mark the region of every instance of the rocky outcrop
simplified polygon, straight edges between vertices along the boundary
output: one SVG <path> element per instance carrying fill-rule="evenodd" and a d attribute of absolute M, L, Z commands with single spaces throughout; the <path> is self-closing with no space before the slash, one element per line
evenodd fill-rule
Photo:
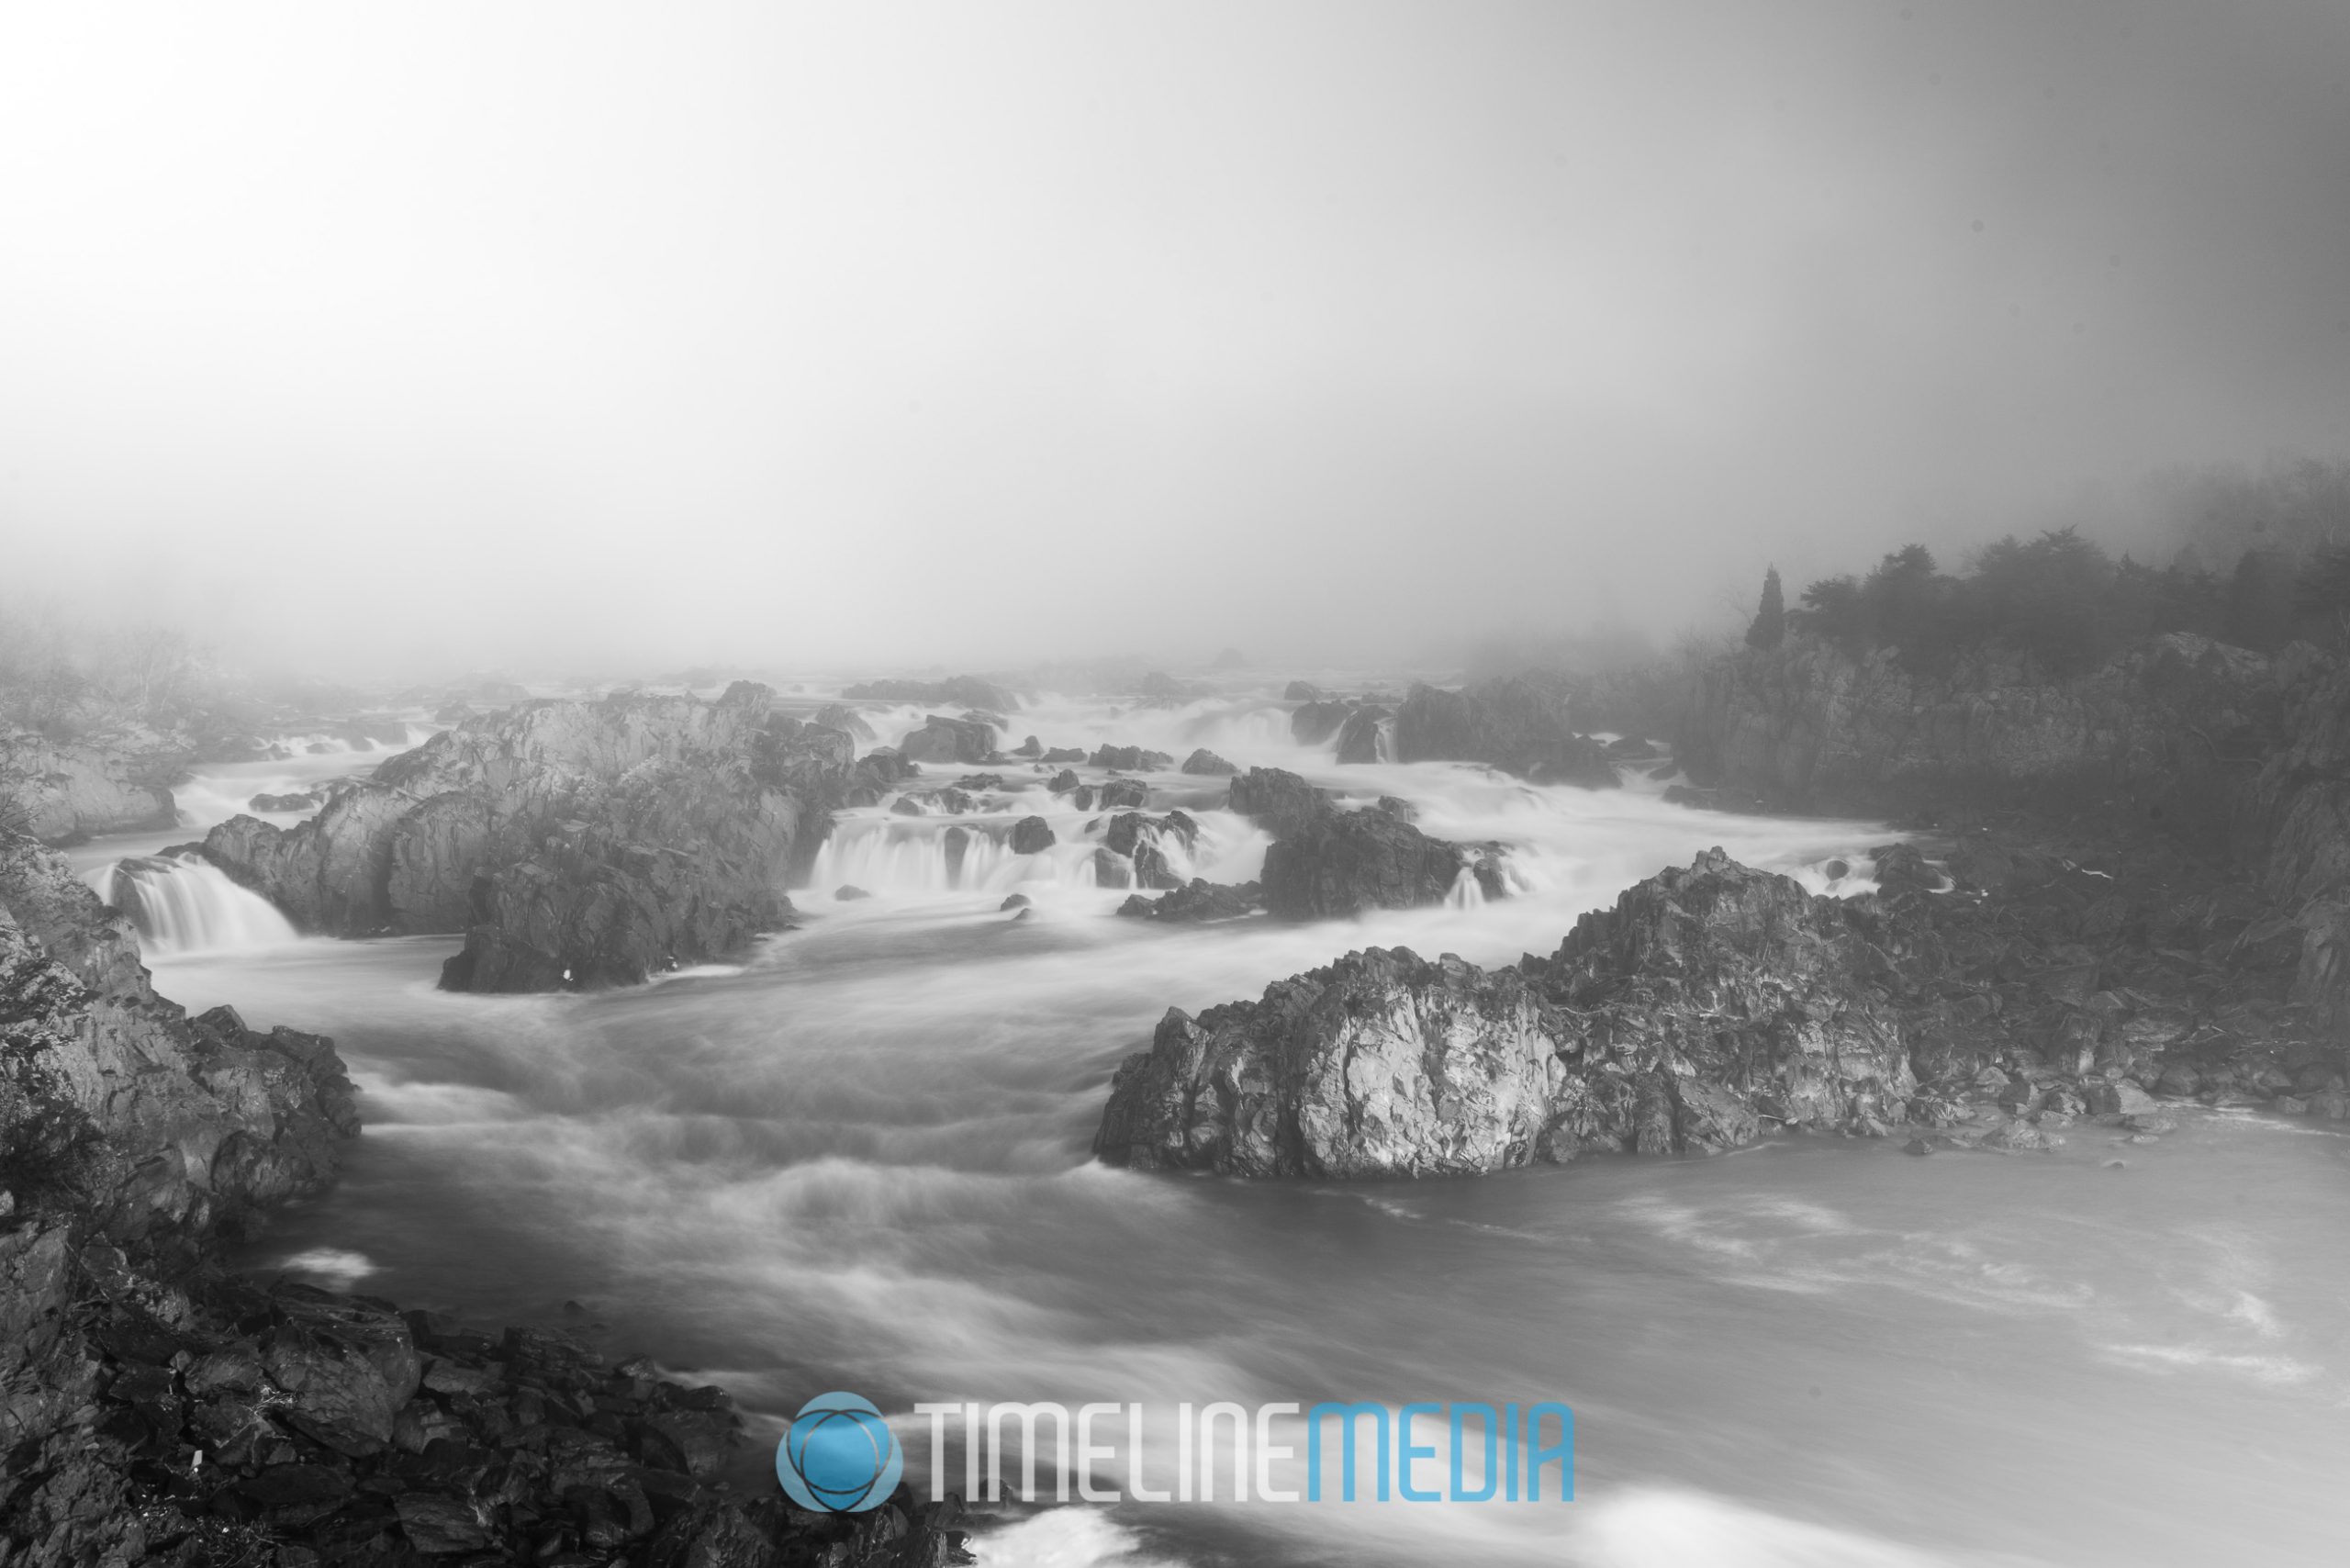
<path fill-rule="evenodd" d="M 1204 748 L 1197 748 L 1184 759 L 1180 768 L 1182 773 L 1198 776 L 1217 776 L 1237 774 L 1238 770 L 1236 766 L 1219 756 Z"/>
<path fill-rule="evenodd" d="M 1505 896 L 1498 846 L 1470 847 L 1433 838 L 1400 816 L 1375 808 L 1330 813 L 1274 841 L 1266 853 L 1261 880 L 1267 906 L 1276 917 L 1293 920 L 1357 916 L 1371 909 L 1404 909 L 1445 902 L 1467 878 L 1486 898 Z"/>
<path fill-rule="evenodd" d="M 1056 834 L 1044 817 L 1029 816 L 1019 820 L 1013 828 L 1010 839 L 1010 846 L 1013 853 L 1024 855 L 1039 853 L 1056 844 Z"/>
<path fill-rule="evenodd" d="M 1367 1177 L 1473 1174 L 1599 1149 L 1655 1152 L 1727 1148 L 1751 1140 L 1764 1125 L 1844 1126 L 1897 1119 L 1915 1087 L 1897 1020 L 1866 983 L 1886 968 L 1886 930 L 1868 912 L 1810 896 L 1792 880 L 1740 868 L 1718 851 L 1627 891 L 1613 911 L 1586 916 L 1551 958 L 1487 972 L 1451 956 L 1430 963 L 1403 949 L 1364 951 L 1193 1019 L 1170 1010 L 1149 1047 L 1118 1070 L 1095 1148 L 1108 1161 L 1148 1169 L 1199 1169 L 1257 1176 Z"/>
<path fill-rule="evenodd" d="M 1237 918 L 1263 909 L 1262 884 L 1251 882 L 1236 886 L 1211 883 L 1197 878 L 1154 899 L 1136 893 L 1130 896 L 1115 912 L 1121 916 L 1174 922 L 1199 923 Z"/>
<path fill-rule="evenodd" d="M 1387 722 L 1393 717 L 1389 710 L 1379 705 L 1362 705 L 1351 709 L 1337 731 L 1336 759 L 1339 764 L 1357 765 L 1381 762 Z"/>
<path fill-rule="evenodd" d="M 1337 734 L 1354 710 L 1353 705 L 1342 700 L 1317 697 L 1305 700 L 1291 716 L 1292 737 L 1298 745 L 1317 745 L 1329 742 Z"/>
<path fill-rule="evenodd" d="M 909 732 L 899 744 L 898 751 L 906 761 L 975 764 L 987 762 L 997 754 L 997 731 L 993 724 L 969 714 L 958 719 L 932 713 L 921 728 Z"/>
<path fill-rule="evenodd" d="M 850 739 L 840 732 L 770 714 L 766 688 L 717 702 L 623 695 L 594 702 L 543 702 L 471 720 L 382 765 L 372 779 L 341 787 L 316 817 L 289 830 L 241 816 L 213 830 L 203 853 L 239 881 L 272 899 L 302 930 L 334 935 L 465 932 L 467 946 L 443 974 L 448 988 L 509 991 L 630 983 L 668 967 L 725 957 L 790 918 L 786 884 L 803 870 L 852 778 Z"/>
<path fill-rule="evenodd" d="M 10 790 L 22 812 L 22 829 L 46 843 L 73 842 L 95 834 L 171 828 L 177 821 L 170 782 L 179 775 L 185 757 L 93 744 L 54 743 L 32 732 L 0 733 L 0 790 Z"/>
<path fill-rule="evenodd" d="M 1694 780 L 1743 790 L 1782 808 L 1895 816 L 1966 810 L 2121 811 L 2161 831 L 2182 831 L 2214 847 L 2230 843 L 2246 786 L 2282 740 L 2284 686 L 2272 661 L 2253 652 L 2185 633 L 2157 637 L 2086 676 L 2053 681 L 2041 678 L 2020 655 L 1990 648 L 1969 653 L 1945 676 L 1915 675 L 1888 649 L 1856 657 L 1811 635 L 1791 635 L 1779 648 L 1741 650 L 1706 671 L 1680 756 Z"/>
<path fill-rule="evenodd" d="M 1227 809 L 1255 823 L 1277 839 L 1304 830 L 1338 809 L 1329 792 L 1310 784 L 1293 773 L 1279 768 L 1253 767 L 1234 778 L 1227 800 Z"/>
<path fill-rule="evenodd" d="M 1397 711 L 1393 733 L 1396 761 L 1440 760 L 1480 762 L 1535 781 L 1610 789 L 1620 782 L 1604 745 L 1572 730 L 1565 692 L 1533 676 L 1486 680 L 1456 691 L 1416 684 Z"/>
<path fill-rule="evenodd" d="M 1016 712 L 1020 705 L 1017 696 L 1004 687 L 968 674 L 939 681 L 895 679 L 878 680 L 843 689 L 842 696 L 851 700 L 949 706 L 1003 713 Z"/>
<path fill-rule="evenodd" d="M 1089 767 L 1129 772 L 1159 771 L 1172 767 L 1174 760 L 1171 755 L 1137 746 L 1104 745 L 1097 748 L 1088 760 Z"/>
<path fill-rule="evenodd" d="M 861 713 L 843 703 L 823 704 L 814 714 L 812 721 L 817 725 L 840 731 L 860 744 L 871 744 L 878 739 L 878 734 Z"/>

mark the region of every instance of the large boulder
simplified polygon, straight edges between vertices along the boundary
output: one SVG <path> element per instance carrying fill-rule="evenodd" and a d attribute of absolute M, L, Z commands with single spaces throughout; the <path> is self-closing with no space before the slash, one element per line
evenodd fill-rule
<path fill-rule="evenodd" d="M 1443 760 L 1481 762 L 1537 782 L 1574 784 L 1591 788 L 1613 788 L 1620 782 L 1602 744 L 1575 733 L 1569 722 L 1569 704 L 1562 691 L 1535 678 L 1520 677 L 1487 680 L 1456 691 L 1416 684 L 1396 713 L 1393 734 L 1396 761 Z"/>
<path fill-rule="evenodd" d="M 1235 775 L 1238 770 L 1235 765 L 1205 748 L 1197 748 L 1184 759 L 1180 769 L 1182 773 L 1198 776 Z"/>
<path fill-rule="evenodd" d="M 1467 878 L 1487 897 L 1504 896 L 1498 850 L 1489 847 L 1471 848 L 1431 837 L 1393 812 L 1372 809 L 1327 814 L 1278 837 L 1266 853 L 1262 879 L 1266 905 L 1276 917 L 1295 920 L 1355 916 L 1375 908 L 1400 909 L 1441 902 Z"/>
<path fill-rule="evenodd" d="M 1374 763 L 1384 759 L 1382 756 L 1386 722 L 1393 716 L 1386 708 L 1373 704 L 1358 707 L 1351 711 L 1338 728 L 1335 759 L 1341 764 L 1358 765 Z"/>
<path fill-rule="evenodd" d="M 1337 734 L 1353 711 L 1353 705 L 1341 700 L 1316 698 L 1306 701 L 1291 714 L 1292 738 L 1301 745 L 1320 745 Z"/>
<path fill-rule="evenodd" d="M 465 932 L 467 947 L 443 972 L 450 989 L 523 990 L 630 982 L 673 966 L 724 957 L 789 918 L 783 890 L 811 860 L 828 813 L 858 789 L 878 796 L 912 766 L 885 749 L 853 764 L 854 742 L 845 731 L 772 713 L 768 689 L 740 681 L 717 701 L 621 695 L 593 702 L 538 702 L 473 718 L 384 764 L 370 779 L 340 787 L 318 815 L 289 830 L 243 815 L 215 828 L 202 846 L 207 859 L 278 905 L 302 931 L 334 935 Z"/>
<path fill-rule="evenodd" d="M 930 714 L 922 727 L 906 734 L 897 749 L 906 761 L 974 764 L 986 762 L 996 752 L 996 728 L 983 720 Z"/>
<path fill-rule="evenodd" d="M 1431 962 L 1401 949 L 1363 951 L 1192 1018 L 1170 1010 L 1147 1048 L 1119 1068 L 1094 1148 L 1106 1161 L 1140 1168 L 1203 1170 L 1251 1176 L 1370 1177 L 1474 1174 L 1595 1150 L 1659 1153 L 1728 1149 L 1783 1125 L 1873 1129 L 1901 1117 L 1915 1085 L 1897 1014 L 1879 994 L 1898 953 L 1874 908 L 1812 897 L 1792 879 L 1740 867 L 1718 850 L 1626 891 L 1613 910 L 1586 915 L 1552 957 L 1488 971 L 1449 956 Z"/>
<path fill-rule="evenodd" d="M 1280 768 L 1253 767 L 1234 778 L 1227 799 L 1227 808 L 1278 838 L 1295 834 L 1337 810 L 1328 791 L 1310 784 L 1294 773 Z"/>
<path fill-rule="evenodd" d="M 1170 767 L 1174 761 L 1171 755 L 1134 745 L 1105 745 L 1098 747 L 1088 760 L 1091 767 L 1131 772 L 1158 771 Z"/>

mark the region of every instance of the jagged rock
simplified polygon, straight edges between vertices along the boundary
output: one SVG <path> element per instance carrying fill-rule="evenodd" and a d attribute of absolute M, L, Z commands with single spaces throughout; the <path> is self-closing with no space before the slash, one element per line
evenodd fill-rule
<path fill-rule="evenodd" d="M 1447 760 L 1482 762 L 1537 782 L 1572 784 L 1588 788 L 1615 788 L 1620 781 L 1604 746 L 1570 727 L 1568 700 L 1562 691 L 1534 678 L 1517 677 L 1483 681 L 1456 692 L 1416 684 L 1396 713 L 1393 733 L 1397 761 Z"/>
<path fill-rule="evenodd" d="M 1122 812 L 1109 822 L 1104 835 L 1104 844 L 1115 853 L 1131 856 L 1138 846 L 1159 834 L 1173 836 L 1188 850 L 1196 843 L 1199 832 L 1198 823 L 1185 812 L 1176 810 L 1156 820 L 1134 812 Z"/>
<path fill-rule="evenodd" d="M 1013 853 L 1024 855 L 1039 853 L 1056 844 L 1056 835 L 1044 817 L 1028 815 L 1014 824 L 1011 837 L 1011 847 Z"/>
<path fill-rule="evenodd" d="M 1171 767 L 1174 760 L 1171 755 L 1132 745 L 1119 746 L 1105 745 L 1097 749 L 1088 760 L 1090 767 L 1132 772 L 1164 770 Z"/>
<path fill-rule="evenodd" d="M 1336 754 L 1337 763 L 1354 765 L 1375 763 L 1381 760 L 1382 738 L 1385 723 L 1393 716 L 1388 709 L 1375 705 L 1363 705 L 1352 710 L 1338 729 Z"/>
<path fill-rule="evenodd" d="M 1090 810 L 1096 806 L 1104 811 L 1128 808 L 1141 808 L 1148 802 L 1149 790 L 1141 780 L 1130 778 L 1113 778 L 1095 789 L 1092 803 L 1080 802 L 1080 810 Z"/>
<path fill-rule="evenodd" d="M 1313 702 L 1321 700 L 1325 695 L 1318 687 L 1301 679 L 1291 680 L 1283 693 L 1283 700 L 1301 702 Z"/>
<path fill-rule="evenodd" d="M 1236 766 L 1205 748 L 1194 750 L 1181 765 L 1181 771 L 1189 775 L 1229 775 L 1238 773 Z"/>
<path fill-rule="evenodd" d="M 1047 785 L 1048 793 L 1060 794 L 1077 790 L 1080 784 L 1080 777 L 1072 770 L 1065 768 L 1053 776 Z"/>
<path fill-rule="evenodd" d="M 1116 912 L 1119 915 L 1169 921 L 1199 922 L 1237 918 L 1263 908 L 1261 884 L 1254 882 L 1234 886 L 1214 884 L 1197 878 L 1155 900 L 1137 893 L 1129 897 Z"/>
<path fill-rule="evenodd" d="M 595 702 L 537 702 L 470 720 L 385 763 L 371 779 L 340 789 L 317 816 L 289 830 L 238 816 L 206 838 L 205 857 L 278 905 L 304 931 L 335 934 L 466 932 L 466 948 L 443 973 L 449 989 L 520 990 L 630 983 L 671 966 L 726 957 L 790 918 L 782 886 L 811 857 L 820 834 L 808 828 L 845 796 L 854 742 L 823 725 L 770 726 L 768 689 L 738 682 L 721 701 L 623 696 Z M 903 759 L 877 751 L 855 766 L 861 779 L 896 774 Z"/>
<path fill-rule="evenodd" d="M 1328 792 L 1310 784 L 1295 774 L 1279 768 L 1253 767 L 1234 779 L 1227 800 L 1227 809 L 1244 817 L 1279 839 L 1298 833 L 1337 810 Z"/>
<path fill-rule="evenodd" d="M 1741 868 L 1717 850 L 1626 891 L 1612 911 L 1586 914 L 1553 957 L 1489 972 L 1450 957 L 1428 963 L 1404 950 L 1369 950 L 1270 988 L 1261 1002 L 1227 1003 L 1193 1019 L 1171 1009 L 1147 1049 L 1120 1067 L 1094 1148 L 1106 1161 L 1140 1167 L 1318 1177 L 1471 1174 L 1600 1148 L 1657 1153 L 1737 1147 L 1767 1125 L 1876 1126 L 1900 1120 L 1915 1084 L 1896 1014 L 1874 990 L 1899 946 L 1870 910 L 1808 895 L 1794 880 Z"/>
<path fill-rule="evenodd" d="M 279 794 L 257 793 L 247 803 L 255 812 L 282 813 L 307 811 L 319 804 L 323 797 L 316 792 L 306 791 Z"/>
<path fill-rule="evenodd" d="M 1033 734 L 1025 737 L 1021 745 L 1013 751 L 1011 755 L 1033 758 L 1040 756 L 1043 750 L 1039 738 Z"/>
<path fill-rule="evenodd" d="M 1114 889 L 1134 886 L 1134 868 L 1130 860 L 1105 847 L 1097 847 L 1091 860 L 1095 886 Z"/>
<path fill-rule="evenodd" d="M 178 819 L 169 782 L 179 776 L 186 758 L 152 739 L 136 745 L 127 738 L 119 745 L 55 742 L 38 733 L 0 726 L 0 756 L 22 779 L 17 794 L 26 814 L 25 830 L 44 842 L 76 841 L 95 834 L 173 828 Z"/>
<path fill-rule="evenodd" d="M 996 727 L 981 720 L 930 714 L 922 728 L 908 733 L 900 742 L 899 752 L 908 761 L 974 764 L 986 762 L 996 752 Z"/>
<path fill-rule="evenodd" d="M 1047 764 L 1084 763 L 1088 755 L 1080 748 L 1051 748 L 1046 750 L 1039 760 Z"/>
<path fill-rule="evenodd" d="M 859 712 L 843 703 L 834 702 L 817 709 L 812 722 L 847 734 L 855 741 L 869 744 L 879 738 L 871 725 Z"/>
<path fill-rule="evenodd" d="M 1379 810 L 1329 813 L 1278 838 L 1266 853 L 1262 879 L 1267 906 L 1277 917 L 1295 920 L 1355 916 L 1371 908 L 1407 908 L 1443 902 L 1467 871 L 1487 898 L 1505 896 L 1496 847 L 1471 848 L 1429 837 L 1411 823 Z"/>

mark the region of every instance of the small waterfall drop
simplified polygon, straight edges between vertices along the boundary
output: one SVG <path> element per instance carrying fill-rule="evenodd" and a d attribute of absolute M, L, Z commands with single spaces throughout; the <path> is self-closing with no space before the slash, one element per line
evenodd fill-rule
<path fill-rule="evenodd" d="M 251 950 L 285 945 L 298 939 L 295 928 L 270 902 L 235 883 L 215 866 L 195 857 L 156 856 L 123 859 L 115 865 L 100 892 L 129 917 L 147 947 L 157 955 Z"/>

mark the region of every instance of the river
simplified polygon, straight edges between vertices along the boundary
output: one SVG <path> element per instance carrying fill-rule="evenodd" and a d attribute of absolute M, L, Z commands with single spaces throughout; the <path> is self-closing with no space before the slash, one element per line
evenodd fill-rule
<path fill-rule="evenodd" d="M 334 1194 L 286 1216 L 249 1261 L 489 1321 L 576 1321 L 734 1392 L 766 1439 L 812 1393 L 852 1388 L 895 1416 L 920 1401 L 1564 1400 L 1578 1417 L 1575 1503 L 1158 1505 L 1006 1511 L 974 1546 L 987 1562 L 1032 1564 L 1578 1563 L 1598 1568 L 1826 1564 L 2121 1564 L 2336 1562 L 2350 1513 L 2338 1490 L 2350 1446 L 2350 1139 L 2258 1114 L 2188 1112 L 2176 1136 L 2141 1146 L 2083 1124 L 2054 1154 L 1905 1156 L 1898 1141 L 1792 1138 L 1712 1160 L 1604 1159 L 1460 1182 L 1250 1183 L 1113 1171 L 1088 1156 L 1111 1072 L 1170 1005 L 1199 1010 L 1365 945 L 1499 962 L 1553 948 L 1578 913 L 1711 845 L 1833 892 L 1860 891 L 1882 825 L 1701 813 L 1665 802 L 1651 780 L 1612 793 L 1531 788 L 1450 764 L 1352 766 L 1290 743 L 1279 704 L 1230 698 L 1128 711 L 1050 700 L 1017 718 L 1051 745 L 1115 740 L 1286 766 L 1359 797 L 1404 797 L 1435 834 L 1511 845 L 1515 895 L 1340 924 L 1163 927 L 1111 914 L 1124 893 L 1087 885 L 1084 814 L 1031 790 L 996 821 L 1041 811 L 1063 843 L 1038 856 L 981 855 L 948 887 L 936 839 L 958 819 L 853 812 L 800 900 L 808 919 L 750 958 L 619 992 L 526 998 L 455 997 L 432 989 L 452 937 L 341 942 L 237 935 L 150 954 L 162 992 L 334 1036 L 362 1089 L 367 1127 Z M 1154 809 L 1188 802 L 1204 830 L 1191 868 L 1225 880 L 1252 872 L 1264 838 L 1215 807 L 1219 782 L 1155 775 Z M 196 827 L 277 777 L 252 764 L 185 791 Z M 275 765 L 292 781 L 373 761 L 363 756 Z M 85 867 L 159 846 L 153 837 L 80 850 Z M 1012 890 L 1035 901 L 1027 919 L 998 908 Z M 903 1427 L 916 1474 L 927 1448 Z"/>

